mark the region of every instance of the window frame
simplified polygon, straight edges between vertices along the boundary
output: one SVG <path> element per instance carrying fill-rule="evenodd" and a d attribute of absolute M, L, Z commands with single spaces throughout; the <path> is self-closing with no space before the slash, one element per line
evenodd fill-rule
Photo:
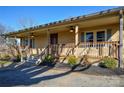
<path fill-rule="evenodd" d="M 107 34 L 106 31 L 102 30 L 100 31 L 96 31 L 96 42 L 103 42 L 107 41 L 107 36 L 106 38 Z M 104 41 L 98 41 L 97 34 L 99 32 L 104 32 L 105 38 L 104 36 Z M 102 39 L 103 39 L 103 38 L 102 37 Z"/>
<path fill-rule="evenodd" d="M 107 29 L 99 29 L 95 30 L 85 31 L 80 32 L 83 33 L 84 33 L 84 42 L 88 42 L 86 40 L 86 33 L 91 32 L 93 32 L 93 42 L 97 42 L 97 32 L 105 31 L 105 41 L 107 41 Z M 82 35 L 81 33 L 80 41 L 83 42 L 81 41 Z M 101 40 L 100 42 L 102 42 Z"/>
<path fill-rule="evenodd" d="M 24 46 L 28 46 L 28 38 L 23 38 L 21 41 L 21 45 Z M 35 38 L 30 38 L 30 48 L 35 48 Z"/>
<path fill-rule="evenodd" d="M 94 42 L 94 33 L 95 32 L 89 31 L 85 33 L 85 42 Z M 93 33 L 93 41 L 87 41 L 87 33 Z"/>

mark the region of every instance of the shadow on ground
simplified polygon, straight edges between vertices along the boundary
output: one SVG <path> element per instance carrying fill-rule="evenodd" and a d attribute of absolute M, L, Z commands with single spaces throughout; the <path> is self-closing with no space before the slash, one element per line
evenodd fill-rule
<path fill-rule="evenodd" d="M 42 81 L 45 81 L 58 78 L 68 75 L 72 72 L 71 70 L 67 69 L 66 70 L 61 72 L 61 70 L 58 74 L 58 72 L 54 72 L 53 70 L 52 74 L 49 70 L 53 69 L 54 67 L 41 66 L 37 66 L 27 65 L 25 63 L 20 65 L 15 68 L 14 68 L 16 64 L 11 64 L 10 66 L 3 69 L 0 69 L 0 87 L 4 87 L 21 86 L 30 86 L 35 84 L 42 83 Z M 113 71 L 109 69 L 104 69 L 97 66 L 91 66 L 91 67 L 83 71 L 78 72 L 81 74 L 84 74 L 95 75 L 108 76 L 113 76 L 118 74 Z M 60 65 L 57 67 L 60 69 L 64 69 L 65 67 L 65 65 L 60 67 Z"/>
<path fill-rule="evenodd" d="M 70 73 L 71 73 L 71 71 L 67 71 L 63 73 L 55 74 L 49 74 L 46 76 L 41 75 L 49 70 L 50 70 L 54 67 L 40 66 L 27 66 L 23 64 L 15 68 L 14 69 L 15 64 L 11 64 L 13 65 L 10 65 L 11 69 L 7 69 L 3 70 L 0 71 L 0 87 L 4 87 L 17 86 L 27 86 L 31 85 L 36 84 L 43 81 L 57 78 L 64 76 Z"/>

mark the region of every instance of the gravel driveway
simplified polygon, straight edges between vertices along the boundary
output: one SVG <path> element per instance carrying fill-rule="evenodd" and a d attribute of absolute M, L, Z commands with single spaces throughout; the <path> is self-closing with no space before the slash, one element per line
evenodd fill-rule
<path fill-rule="evenodd" d="M 46 87 L 96 87 L 94 86 L 100 87 L 105 86 L 105 87 L 109 86 L 111 87 L 118 86 L 116 87 L 123 86 L 124 86 L 124 76 L 122 75 L 116 75 L 116 73 L 112 72 L 111 73 L 113 74 L 109 74 L 109 73 L 105 75 L 104 74 L 100 74 L 99 70 L 96 72 L 92 74 L 90 73 L 89 75 L 89 72 L 94 71 L 94 68 L 91 67 L 91 68 L 85 71 L 79 72 L 72 72 L 68 70 L 59 69 L 55 68 L 53 68 L 42 66 L 30 66 L 22 65 L 20 66 L 15 68 L 7 69 L 0 69 L 0 86 L 3 87 L 10 87 L 25 86 L 29 87 L 29 86 Z M 108 72 L 110 71 L 108 70 L 102 70 Z"/>

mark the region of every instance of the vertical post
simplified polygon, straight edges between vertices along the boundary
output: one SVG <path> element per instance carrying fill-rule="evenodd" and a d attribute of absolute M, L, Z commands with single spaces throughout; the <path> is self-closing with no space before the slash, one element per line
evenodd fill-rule
<path fill-rule="evenodd" d="M 119 27 L 119 48 L 118 52 L 120 53 L 118 53 L 119 61 L 118 67 L 121 68 L 123 68 L 123 52 L 122 54 L 123 50 L 123 10 L 120 10 L 119 13 L 119 24 L 120 22 Z"/>
<path fill-rule="evenodd" d="M 30 47 L 30 36 L 28 36 L 28 47 Z"/>
<path fill-rule="evenodd" d="M 30 37 L 30 31 L 28 34 L 28 49 L 25 51 L 27 56 L 27 60 L 29 60 L 31 54 L 30 43 L 31 42 Z"/>
<path fill-rule="evenodd" d="M 75 56 L 78 57 L 78 46 L 77 46 L 79 42 L 78 37 L 79 39 L 79 27 L 77 26 L 75 26 L 75 47 L 76 45 L 75 50 Z"/>
<path fill-rule="evenodd" d="M 47 31 L 47 38 L 48 42 L 47 40 L 48 45 L 47 54 L 49 54 L 50 50 L 50 39 L 49 28 Z"/>
<path fill-rule="evenodd" d="M 17 37 L 15 35 L 15 45 L 17 45 Z"/>

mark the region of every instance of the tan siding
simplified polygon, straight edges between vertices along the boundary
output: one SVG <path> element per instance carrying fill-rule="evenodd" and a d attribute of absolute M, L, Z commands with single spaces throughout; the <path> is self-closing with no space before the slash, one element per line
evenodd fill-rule
<path fill-rule="evenodd" d="M 101 30 L 112 29 L 112 35 L 111 40 L 114 41 L 118 41 L 119 40 L 118 36 L 119 38 L 119 31 L 118 33 L 119 29 L 118 31 L 118 25 L 116 24 L 111 25 L 99 26 L 95 27 L 85 28 L 80 29 L 80 33 L 81 34 L 81 32 L 91 31 L 95 32 L 93 33 L 96 34 L 97 31 Z M 79 41 L 81 37 L 81 35 L 79 37 Z M 96 42 L 96 37 L 94 37 L 95 39 Z M 97 35 L 93 35 L 95 36 Z"/>
<path fill-rule="evenodd" d="M 47 46 L 48 44 L 47 34 L 44 34 L 40 36 L 35 38 L 36 49 L 37 48 L 43 48 Z"/>
<path fill-rule="evenodd" d="M 61 44 L 70 43 L 74 43 L 74 39 L 75 41 L 74 36 L 74 32 L 65 31 L 63 32 L 59 32 L 58 35 L 58 43 Z"/>
<path fill-rule="evenodd" d="M 36 49 L 33 49 L 33 54 L 39 54 L 48 44 L 47 34 L 41 34 L 41 35 L 35 38 L 35 45 Z"/>
<path fill-rule="evenodd" d="M 79 28 L 79 42 L 81 39 L 81 32 L 92 31 L 93 31 L 95 35 L 97 31 L 101 30 L 112 29 L 112 35 L 111 40 L 114 41 L 118 41 L 119 39 L 119 34 L 118 25 L 116 24 L 112 24 L 114 25 L 109 25 L 101 26 L 86 28 L 80 28 L 80 27 L 79 25 L 80 30 Z M 61 44 L 74 43 L 75 41 L 75 34 L 74 32 L 64 31 L 58 31 L 58 43 Z M 45 48 L 48 44 L 48 39 L 47 32 L 46 34 L 42 34 L 35 38 L 35 47 L 36 45 L 35 53 L 41 53 L 38 51 L 40 51 Z M 86 55 L 88 50 L 89 52 L 89 48 L 86 49 L 82 48 L 78 48 L 77 52 L 78 51 L 77 55 L 79 56 L 83 56 L 85 53 Z M 98 55 L 98 49 L 92 48 L 90 48 L 90 52 L 89 53 L 94 55 Z M 65 48 L 61 51 L 61 55 L 66 55 L 67 51 L 68 49 L 69 51 L 69 48 Z M 108 53 L 108 52 L 103 51 L 105 52 L 104 55 L 104 56 L 106 55 L 107 57 Z M 96 41 L 96 36 L 95 39 Z"/>
<path fill-rule="evenodd" d="M 124 30 L 123 32 L 123 63 L 124 61 Z"/>

